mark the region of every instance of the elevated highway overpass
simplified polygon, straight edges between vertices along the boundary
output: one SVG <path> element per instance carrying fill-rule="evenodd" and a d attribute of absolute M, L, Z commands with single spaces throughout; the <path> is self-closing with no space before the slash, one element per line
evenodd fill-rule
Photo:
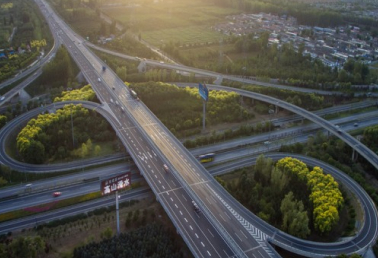
<path fill-rule="evenodd" d="M 117 121 L 116 132 L 137 165 L 170 218 L 194 255 L 198 257 L 223 257 L 227 256 L 248 257 L 265 257 L 274 256 L 274 250 L 267 246 L 265 241 L 256 240 L 217 198 L 211 199 L 205 204 L 203 200 L 212 195 L 215 189 L 220 188 L 219 195 L 227 194 L 189 153 L 149 111 L 144 105 L 131 97 L 128 90 L 120 79 L 108 68 L 105 72 L 101 69 L 104 64 L 79 42 L 83 39 L 78 38 L 46 5 L 39 1 L 43 12 L 48 13 L 48 21 L 53 23 L 61 29 L 60 34 L 62 40 L 87 79 L 92 86 L 101 102 L 109 107 L 109 112 Z M 196 213 L 191 204 L 191 199 L 201 206 L 201 214 Z M 164 173 L 163 164 L 167 164 L 171 169 L 172 173 Z M 223 223 L 218 220 L 225 217 L 231 222 Z"/>
<path fill-rule="evenodd" d="M 101 68 L 104 64 L 84 46 L 78 42 L 83 41 L 61 21 L 43 1 L 36 0 L 42 10 L 48 17 L 48 21 L 61 29 L 60 34 L 63 42 L 67 47 L 89 83 L 91 83 L 100 100 L 108 109 L 107 119 L 114 121 L 117 134 L 127 149 L 163 207 L 192 252 L 197 257 L 226 257 L 230 256 L 243 257 L 278 257 L 275 251 L 267 244 L 267 240 L 294 251 L 301 250 L 301 254 L 311 257 L 320 257 L 328 255 L 335 255 L 341 252 L 361 252 L 376 239 L 377 232 L 376 217 L 369 221 L 369 231 L 363 236 L 359 235 L 354 239 L 359 245 L 346 243 L 343 249 L 333 244 L 318 245 L 319 243 L 308 243 L 283 234 L 278 234 L 276 229 L 268 225 L 257 217 L 250 213 L 229 195 L 207 172 L 198 162 L 143 104 L 132 98 L 121 80 L 109 69 L 103 72 Z M 340 137 L 353 142 L 326 121 L 306 111 L 289 104 L 270 97 L 258 94 L 254 98 L 271 103 L 299 114 L 312 121 L 319 124 Z M 191 205 L 193 199 L 201 208 L 201 215 L 195 212 Z M 164 173 L 163 164 L 167 164 L 171 169 L 172 173 Z"/>

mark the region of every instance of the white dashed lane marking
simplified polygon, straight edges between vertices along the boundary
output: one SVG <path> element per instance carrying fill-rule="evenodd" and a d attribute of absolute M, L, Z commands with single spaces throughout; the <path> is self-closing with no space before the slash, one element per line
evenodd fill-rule
<path fill-rule="evenodd" d="M 241 234 L 247 239 L 249 238 L 240 230 Z"/>

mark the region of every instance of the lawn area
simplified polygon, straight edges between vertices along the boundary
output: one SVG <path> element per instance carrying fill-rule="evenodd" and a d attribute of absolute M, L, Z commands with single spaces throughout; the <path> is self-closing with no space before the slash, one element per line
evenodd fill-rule
<path fill-rule="evenodd" d="M 223 36 L 215 31 L 211 30 L 211 26 L 224 20 L 227 15 L 239 13 L 236 9 L 224 8 L 205 2 L 198 0 L 191 1 L 189 0 L 181 0 L 179 1 L 172 1 L 166 2 L 161 1 L 149 4 L 139 4 L 131 6 L 126 4 L 120 6 L 118 5 L 112 8 L 108 6 L 102 9 L 107 15 L 124 23 L 129 28 L 135 32 L 140 32 L 143 39 L 152 44 L 158 45 L 162 42 L 166 43 L 171 41 L 176 42 L 188 43 L 217 42 Z"/>
<path fill-rule="evenodd" d="M 85 9 L 77 9 L 83 11 L 86 15 L 87 19 L 79 19 L 70 21 L 70 23 L 78 33 L 84 37 L 86 37 L 93 33 L 98 32 L 101 26 L 101 20 L 94 18 L 98 16 L 97 15 L 94 10 L 87 8 Z M 67 9 L 66 11 L 72 15 L 73 11 L 72 9 Z"/>
<path fill-rule="evenodd" d="M 221 39 L 223 35 L 217 32 L 210 29 L 208 25 L 203 25 L 201 26 L 191 26 L 175 28 L 164 29 L 148 31 L 145 31 L 141 33 L 142 38 L 146 41 L 153 45 L 157 46 L 171 42 L 180 42 L 181 45 L 197 43 L 217 42 Z"/>

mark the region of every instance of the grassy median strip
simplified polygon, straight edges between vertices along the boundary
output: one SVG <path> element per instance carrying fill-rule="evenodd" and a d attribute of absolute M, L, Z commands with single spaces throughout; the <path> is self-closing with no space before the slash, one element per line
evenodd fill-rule
<path fill-rule="evenodd" d="M 24 209 L 13 211 L 8 212 L 1 214 L 0 215 L 0 222 L 2 222 L 10 220 L 17 219 L 28 216 L 43 212 L 52 210 L 69 206 L 75 204 L 95 199 L 102 197 L 101 192 L 99 191 L 97 192 L 89 193 L 87 194 L 70 198 L 61 200 L 57 200 L 48 203 L 30 207 Z"/>
<path fill-rule="evenodd" d="M 0 223 L 11 220 L 17 219 L 44 212 L 62 208 L 70 206 L 76 204 L 96 199 L 103 197 L 100 191 L 97 192 L 94 192 L 70 198 L 59 200 L 55 200 L 51 202 L 35 206 L 29 207 L 19 210 L 12 211 L 0 214 Z M 128 190 L 134 189 L 141 186 L 141 182 L 132 183 L 132 185 Z"/>

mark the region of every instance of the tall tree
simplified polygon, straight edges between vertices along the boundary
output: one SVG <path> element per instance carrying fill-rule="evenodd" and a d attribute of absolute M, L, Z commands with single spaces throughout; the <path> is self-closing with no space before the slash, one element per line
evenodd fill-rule
<path fill-rule="evenodd" d="M 0 129 L 6 124 L 8 119 L 7 118 L 5 115 L 0 115 Z"/>
<path fill-rule="evenodd" d="M 282 225 L 282 229 L 286 231 L 290 234 L 301 238 L 305 238 L 310 232 L 309 225 L 308 227 L 309 221 L 307 211 L 304 211 L 304 207 L 302 201 L 296 201 L 293 196 L 293 192 L 289 192 L 282 201 L 281 204 L 280 210 L 282 214 L 283 220 Z"/>

